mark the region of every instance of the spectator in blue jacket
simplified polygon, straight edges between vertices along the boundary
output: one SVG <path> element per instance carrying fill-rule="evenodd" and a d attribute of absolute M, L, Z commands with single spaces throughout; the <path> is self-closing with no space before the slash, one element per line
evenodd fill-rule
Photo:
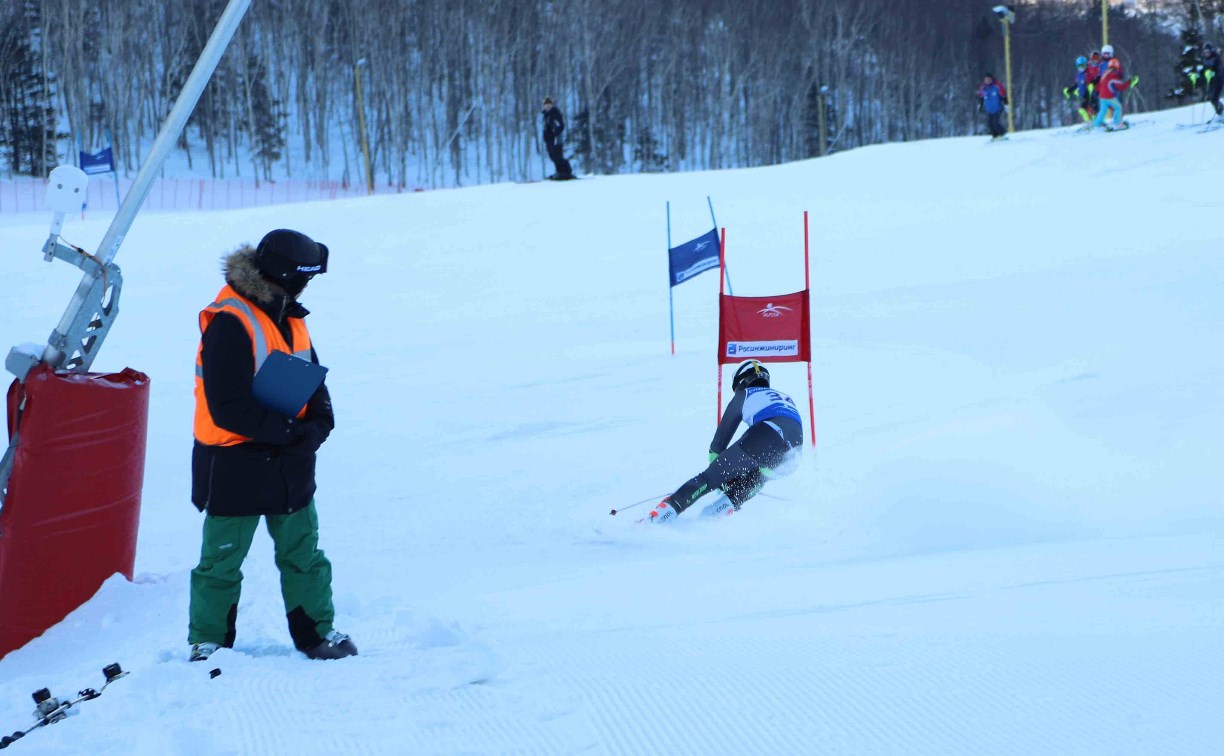
<path fill-rule="evenodd" d="M 983 112 L 987 115 L 988 128 L 993 140 L 1002 138 L 1008 133 L 1002 122 L 1002 116 L 1008 103 L 1008 98 L 1005 88 L 990 74 L 986 74 L 978 92 L 979 106 L 979 112 Z"/>

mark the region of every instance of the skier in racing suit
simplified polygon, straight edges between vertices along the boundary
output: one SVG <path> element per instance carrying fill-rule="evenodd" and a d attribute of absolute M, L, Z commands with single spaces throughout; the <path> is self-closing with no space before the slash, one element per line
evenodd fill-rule
<path fill-rule="evenodd" d="M 794 402 L 788 395 L 770 387 L 769 373 L 759 361 L 749 359 L 738 367 L 732 383 L 734 394 L 711 441 L 709 466 L 659 503 L 648 515 L 648 521 L 659 523 L 669 521 L 690 507 L 703 495 L 720 488 L 736 510 L 759 491 L 765 482 L 803 443 L 802 421 Z M 740 421 L 750 426 L 735 444 L 728 445 Z"/>

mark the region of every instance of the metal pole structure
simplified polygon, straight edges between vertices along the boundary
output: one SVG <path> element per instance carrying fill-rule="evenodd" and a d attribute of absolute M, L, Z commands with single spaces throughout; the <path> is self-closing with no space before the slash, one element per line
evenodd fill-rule
<path fill-rule="evenodd" d="M 820 153 L 821 158 L 827 155 L 827 134 L 826 125 L 825 96 L 828 91 L 828 86 L 823 85 L 818 88 L 818 127 L 820 131 L 819 144 Z"/>
<path fill-rule="evenodd" d="M 102 239 L 97 256 L 88 256 L 59 242 L 58 236 L 63 214 L 58 212 L 49 237 L 43 248 L 45 259 L 59 258 L 80 267 L 85 273 L 61 319 L 39 357 L 35 351 L 17 347 L 11 350 L 4 364 L 22 382 L 34 364 L 41 363 L 55 369 L 63 368 L 71 356 L 70 370 L 84 372 L 88 370 L 118 311 L 118 298 L 122 283 L 119 268 L 112 262 L 143 203 L 153 181 L 178 138 L 252 0 L 229 0 L 227 5 L 156 138 L 134 181 Z M 15 431 L 0 462 L 0 508 L 4 502 L 14 462 L 19 433 Z"/>
<path fill-rule="evenodd" d="M 134 182 L 130 188 L 118 213 L 100 244 L 101 256 L 104 262 L 110 263 L 116 254 L 123 238 L 144 201 L 148 190 L 182 131 L 250 4 L 251 0 L 230 0 L 211 35 L 160 131 Z"/>
<path fill-rule="evenodd" d="M 1014 101 L 1014 91 L 1012 85 L 1012 66 L 1010 36 L 1010 27 L 1015 15 L 1009 15 L 1002 20 L 1004 28 L 1005 56 L 1006 81 L 1007 93 L 1010 101 Z M 1008 116 L 1008 132 L 1013 134 L 1015 130 L 1014 121 L 1014 108 L 1009 104 L 1007 108 Z"/>
<path fill-rule="evenodd" d="M 366 64 L 365 58 L 358 60 L 354 66 L 355 90 L 357 101 L 357 111 L 361 145 L 365 170 L 367 188 L 368 194 L 373 194 L 375 189 L 366 126 L 364 100 L 360 70 L 362 66 Z"/>
<path fill-rule="evenodd" d="M 1010 5 L 996 5 L 992 9 L 1003 25 L 1004 39 L 1005 69 L 1005 79 L 1006 97 L 1013 101 L 1015 100 L 1012 82 L 1012 69 L 1010 35 L 1010 26 L 1016 20 L 1015 7 Z M 1015 131 L 1013 108 L 1010 104 L 1005 106 L 1008 116 L 1008 134 Z"/>
<path fill-rule="evenodd" d="M 1109 44 L 1108 31 L 1108 0 L 1101 0 L 1102 26 L 1102 46 Z"/>
<path fill-rule="evenodd" d="M 230 0 L 154 142 L 136 178 L 99 246 L 102 266 L 111 263 L 146 197 L 148 190 L 178 138 L 198 100 L 250 4 L 251 0 Z M 67 355 L 67 334 L 72 324 L 77 318 L 99 274 L 86 272 L 58 326 L 53 332 L 42 357 L 42 362 L 56 368 L 62 365 Z"/>

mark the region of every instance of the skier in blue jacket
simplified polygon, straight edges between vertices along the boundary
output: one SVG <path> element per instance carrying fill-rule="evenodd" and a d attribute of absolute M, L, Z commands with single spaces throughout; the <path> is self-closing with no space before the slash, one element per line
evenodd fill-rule
<path fill-rule="evenodd" d="M 702 496 L 716 489 L 722 490 L 731 506 L 738 510 L 743 503 L 757 494 L 766 481 L 803 443 L 802 421 L 794 402 L 787 394 L 770 387 L 769 373 L 760 361 L 750 360 L 739 365 L 732 382 L 734 394 L 715 433 L 709 449 L 710 464 L 705 470 L 682 485 L 676 492 L 662 500 L 647 516 L 646 521 L 660 523 L 669 521 L 690 507 Z M 741 421 L 749 426 L 736 443 L 727 446 Z"/>
<path fill-rule="evenodd" d="M 1095 73 L 1090 80 L 1089 71 L 1089 59 L 1084 56 L 1079 56 L 1076 60 L 1077 71 L 1074 84 L 1062 90 L 1065 98 L 1070 99 L 1074 96 L 1078 96 L 1080 100 L 1078 112 L 1084 123 L 1090 123 L 1093 116 L 1092 107 L 1092 92 L 1089 87 L 1090 81 L 1094 83 L 1096 79 Z"/>

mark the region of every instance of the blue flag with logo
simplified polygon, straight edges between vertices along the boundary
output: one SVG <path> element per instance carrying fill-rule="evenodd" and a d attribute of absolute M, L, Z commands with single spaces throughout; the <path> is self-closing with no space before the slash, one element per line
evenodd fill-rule
<path fill-rule="evenodd" d="M 719 236 L 716 228 L 703 235 L 669 250 L 669 262 L 670 284 L 673 287 L 707 270 L 719 267 Z"/>
<path fill-rule="evenodd" d="M 108 146 L 98 152 L 90 153 L 79 151 L 79 160 L 81 170 L 88 175 L 92 175 L 111 172 L 115 171 L 112 148 Z"/>

